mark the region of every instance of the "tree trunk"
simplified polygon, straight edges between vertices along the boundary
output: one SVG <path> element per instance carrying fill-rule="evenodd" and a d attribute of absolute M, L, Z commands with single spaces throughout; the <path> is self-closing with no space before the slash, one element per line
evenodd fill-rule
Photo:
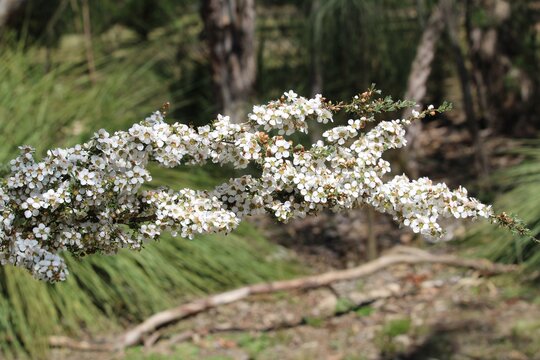
<path fill-rule="evenodd" d="M 83 26 L 85 46 L 85 50 L 88 70 L 90 80 L 94 85 L 96 82 L 96 70 L 94 57 L 92 35 L 90 14 L 90 10 L 88 0 L 82 0 L 82 12 Z"/>
<path fill-rule="evenodd" d="M 421 106 L 427 91 L 427 81 L 431 72 L 433 60 L 435 56 L 437 44 L 439 40 L 444 27 L 443 15 L 439 3 L 433 10 L 428 20 L 417 48 L 416 55 L 412 63 L 404 99 L 414 101 Z M 407 135 L 407 140 L 409 145 L 402 154 L 402 166 L 409 176 L 416 179 L 419 175 L 418 164 L 417 160 L 420 150 L 416 139 L 421 131 L 422 125 L 420 122 L 414 122 L 409 128 Z M 405 117 L 410 116 L 412 109 L 407 109 L 403 115 Z"/>
<path fill-rule="evenodd" d="M 466 23 L 467 37 L 475 82 L 481 106 L 482 115 L 491 131 L 504 135 L 533 136 L 540 125 L 537 114 L 540 110 L 538 99 L 540 91 L 540 71 L 538 53 L 530 48 L 531 39 L 537 36 L 536 23 L 539 12 L 534 5 L 536 1 L 523 2 L 506 0 L 478 1 L 467 0 L 466 4 L 469 16 Z M 490 22 L 483 25 L 473 24 L 470 13 L 483 12 Z"/>
<path fill-rule="evenodd" d="M 447 31 L 456 66 L 461 87 L 463 107 L 465 112 L 466 120 L 472 140 L 474 149 L 475 166 L 477 174 L 482 178 L 486 179 L 488 175 L 488 169 L 487 160 L 483 148 L 482 141 L 480 136 L 478 120 L 475 113 L 471 88 L 471 77 L 466 65 L 465 58 L 458 39 L 458 16 L 455 0 L 443 0 L 442 3 L 445 20 L 447 27 Z"/>
<path fill-rule="evenodd" d="M 17 11 L 21 8 L 25 1 L 26 0 L 0 0 L 0 29 L 4 27 L 9 21 L 12 16 L 17 13 Z"/>
<path fill-rule="evenodd" d="M 471 61 L 473 78 L 476 91 L 477 103 L 479 111 L 479 116 L 486 120 L 488 124 L 493 124 L 495 116 L 494 115 L 489 104 L 487 87 L 479 67 L 478 58 L 476 55 L 475 46 L 473 42 L 473 27 L 472 22 L 473 0 L 465 0 L 465 25 L 466 37 L 469 54 L 469 60 Z"/>
<path fill-rule="evenodd" d="M 238 123 L 244 120 L 246 103 L 252 92 L 256 76 L 255 37 L 255 0 L 203 0 L 202 7 L 202 16 L 204 23 L 204 32 L 209 48 L 213 82 L 220 112 L 230 116 L 232 121 Z"/>

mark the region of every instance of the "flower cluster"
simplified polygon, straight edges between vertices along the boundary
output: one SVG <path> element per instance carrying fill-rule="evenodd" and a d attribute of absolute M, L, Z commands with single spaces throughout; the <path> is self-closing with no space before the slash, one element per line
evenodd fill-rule
<path fill-rule="evenodd" d="M 266 105 L 254 106 L 252 112 L 249 116 L 249 120 L 256 126 L 262 126 L 264 131 L 269 131 L 277 129 L 279 135 L 290 135 L 297 131 L 308 133 L 308 125 L 306 120 L 312 118 L 321 123 L 327 123 L 332 120 L 332 113 L 325 105 L 322 95 L 317 95 L 312 99 L 307 99 L 299 96 L 291 90 L 285 93 L 279 101 L 273 101 Z"/>
<path fill-rule="evenodd" d="M 442 235 L 443 230 L 437 221 L 442 217 L 470 218 L 492 216 L 491 208 L 468 196 L 464 188 L 452 192 L 445 184 L 433 184 L 427 177 L 413 181 L 402 175 L 387 179 L 391 165 L 381 157 L 386 150 L 405 146 L 405 128 L 411 121 L 439 110 L 431 107 L 415 114 L 409 119 L 375 122 L 375 114 L 396 109 L 401 103 L 371 98 L 372 92 L 355 97 L 350 104 L 332 104 L 320 96 L 308 100 L 290 91 L 278 100 L 262 106 L 255 106 L 244 124 L 232 124 L 227 116 L 219 116 L 213 124 L 194 128 L 180 123 L 168 124 L 159 111 L 129 129 L 111 134 L 104 130 L 98 131 L 90 141 L 72 148 L 50 150 L 42 160 L 36 161 L 31 147 L 21 147 L 20 155 L 11 162 L 11 172 L 0 183 L 0 263 L 16 265 L 27 269 L 38 279 L 57 281 L 65 279 L 67 270 L 60 252 L 68 251 L 78 256 L 99 252 L 113 253 L 120 248 L 138 249 L 146 241 L 156 239 L 164 230 L 188 238 L 202 233 L 231 232 L 245 216 L 268 212 L 283 221 L 316 213 L 326 208 L 336 211 L 370 205 L 418 233 L 434 237 Z M 147 167 L 151 161 L 169 167 L 210 162 L 230 165 L 239 169 L 253 164 L 259 175 L 238 177 L 207 191 L 159 189 L 143 190 L 141 186 L 152 179 Z M 284 137 L 298 131 L 307 133 L 309 121 L 330 122 L 334 113 L 343 110 L 356 116 L 345 125 L 325 131 L 323 139 L 307 149 Z"/>

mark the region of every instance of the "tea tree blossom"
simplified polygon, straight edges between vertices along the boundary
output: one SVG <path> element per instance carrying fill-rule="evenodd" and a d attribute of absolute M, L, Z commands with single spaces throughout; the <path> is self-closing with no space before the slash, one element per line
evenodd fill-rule
<path fill-rule="evenodd" d="M 492 208 L 467 195 L 465 188 L 452 191 L 444 184 L 436 184 L 426 178 L 411 180 L 404 175 L 390 176 L 391 164 L 382 158 L 384 151 L 406 146 L 405 131 L 410 122 L 446 109 L 430 107 L 423 111 L 415 110 L 411 118 L 377 121 L 378 115 L 409 107 L 415 104 L 378 97 L 375 90 L 371 89 L 347 103 L 332 104 L 319 95 L 309 100 L 289 90 L 278 100 L 254 107 L 244 124 L 233 124 L 227 116 L 219 116 L 212 124 L 195 128 L 180 123 L 168 124 L 159 111 L 127 130 L 110 133 L 101 129 L 87 142 L 70 148 L 50 150 L 42 160 L 36 160 L 31 147 L 21 146 L 19 156 L 11 161 L 11 172 L 0 183 L 0 263 L 24 267 L 39 279 L 50 281 L 64 280 L 68 272 L 61 253 L 67 251 L 79 256 L 98 252 L 113 253 L 122 248 L 138 249 L 147 241 L 157 239 L 164 231 L 186 238 L 203 233 L 229 233 L 247 216 L 268 213 L 282 221 L 317 213 L 326 208 L 337 211 L 368 205 L 383 213 L 389 214 L 399 223 L 427 236 L 438 237 L 444 233 L 438 221 L 443 217 L 467 218 L 492 217 Z M 252 165 L 257 174 L 234 178 L 212 189 L 203 191 L 184 189 L 177 191 L 166 188 L 148 190 L 141 187 L 152 179 L 147 167 L 152 162 L 167 167 L 211 163 L 227 164 L 239 169 Z M 297 132 L 307 133 L 309 122 L 329 123 L 337 112 L 343 112 L 351 117 L 347 125 L 331 128 L 323 134 L 323 139 L 308 148 L 293 143 L 287 136 Z"/>

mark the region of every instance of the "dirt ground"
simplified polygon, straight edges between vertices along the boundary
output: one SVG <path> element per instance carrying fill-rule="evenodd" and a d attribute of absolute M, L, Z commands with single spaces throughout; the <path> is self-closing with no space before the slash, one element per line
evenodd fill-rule
<path fill-rule="evenodd" d="M 214 309 L 185 320 L 162 331 L 159 340 L 151 346 L 132 348 L 122 355 L 105 353 L 85 353 L 57 350 L 52 355 L 56 359 L 107 359 L 111 358 L 150 359 L 352 359 L 540 359 L 540 291 L 529 284 L 521 284 L 516 275 L 500 275 L 496 277 L 482 277 L 477 272 L 434 265 L 409 266 L 400 264 L 363 279 L 338 283 L 333 287 L 308 291 L 258 296 Z M 377 294 L 382 293 L 380 300 L 356 305 L 365 294 Z M 195 330 L 196 334 L 184 335 Z"/>

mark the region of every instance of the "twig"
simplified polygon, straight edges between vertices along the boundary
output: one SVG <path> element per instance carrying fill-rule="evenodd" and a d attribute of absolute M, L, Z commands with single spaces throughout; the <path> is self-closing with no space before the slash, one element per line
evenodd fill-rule
<path fill-rule="evenodd" d="M 232 303 L 253 295 L 270 293 L 289 290 L 303 290 L 324 287 L 336 282 L 354 279 L 367 276 L 394 265 L 401 264 L 412 264 L 431 263 L 473 269 L 488 274 L 493 274 L 509 272 L 515 270 L 517 266 L 496 264 L 484 259 L 465 259 L 450 255 L 434 255 L 421 250 L 404 247 L 400 247 L 393 252 L 354 268 L 330 272 L 296 279 L 256 284 L 244 287 L 199 299 L 155 314 L 138 325 L 122 334 L 109 346 L 121 351 L 128 347 L 142 343 L 145 339 L 159 328 L 216 307 Z"/>
<path fill-rule="evenodd" d="M 113 344 L 107 343 L 99 343 L 94 341 L 76 340 L 66 336 L 50 336 L 49 339 L 49 346 L 54 347 L 69 348 L 69 349 L 85 351 L 110 351 L 114 350 Z"/>
<path fill-rule="evenodd" d="M 262 326 L 246 327 L 233 326 L 229 325 L 223 326 L 219 325 L 211 328 L 205 328 L 185 331 L 171 337 L 156 344 L 152 351 L 159 352 L 172 346 L 191 339 L 195 336 L 204 336 L 220 332 L 266 332 L 294 328 L 298 326 L 306 325 L 307 321 L 306 317 L 300 317 L 293 320 L 286 321 L 276 324 Z M 351 312 L 361 307 L 383 299 L 403 297 L 414 293 L 418 289 L 415 287 L 410 287 L 406 289 L 396 286 L 396 284 L 392 284 L 384 288 L 373 290 L 367 293 L 359 294 L 349 297 L 351 304 L 349 308 L 345 311 L 324 316 L 323 319 L 328 319 L 336 316 L 340 316 Z"/>

